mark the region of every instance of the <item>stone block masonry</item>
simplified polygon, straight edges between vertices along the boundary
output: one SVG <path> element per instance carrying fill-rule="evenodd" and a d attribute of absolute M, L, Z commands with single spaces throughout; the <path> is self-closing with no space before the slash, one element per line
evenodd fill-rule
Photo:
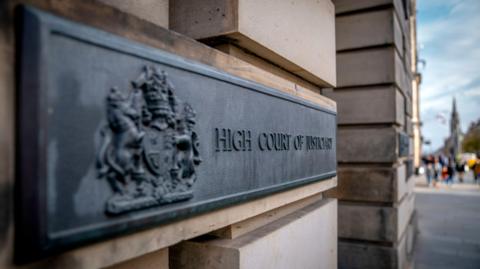
<path fill-rule="evenodd" d="M 413 241 L 407 235 L 413 228 L 414 205 L 413 182 L 408 171 L 408 164 L 411 158 L 410 136 L 411 132 L 412 81 L 409 21 L 412 15 L 411 7 L 401 0 L 368 0 L 364 1 L 344 0 L 334 1 L 336 9 L 337 86 L 333 89 L 323 89 L 323 93 L 337 102 L 338 116 L 338 156 L 339 168 L 338 177 L 339 183 L 336 189 L 328 192 L 328 196 L 339 198 L 338 222 L 339 226 L 339 268 L 406 268 L 410 262 L 407 256 L 406 241 Z"/>

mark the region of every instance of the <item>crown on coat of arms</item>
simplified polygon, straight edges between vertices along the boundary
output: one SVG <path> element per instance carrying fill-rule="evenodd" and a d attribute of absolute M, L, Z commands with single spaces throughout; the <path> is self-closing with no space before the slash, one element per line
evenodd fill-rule
<path fill-rule="evenodd" d="M 173 115 L 172 104 L 173 94 L 172 90 L 173 86 L 171 84 L 167 79 L 167 74 L 163 71 L 159 72 L 155 67 L 151 66 L 146 66 L 140 76 L 136 80 L 132 82 L 133 87 L 142 90 L 143 92 L 146 104 L 146 108 L 154 115 Z"/>

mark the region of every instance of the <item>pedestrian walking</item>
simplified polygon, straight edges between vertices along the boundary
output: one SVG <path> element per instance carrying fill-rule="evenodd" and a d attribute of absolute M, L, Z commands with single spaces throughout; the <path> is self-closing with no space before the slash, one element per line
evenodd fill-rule
<path fill-rule="evenodd" d="M 430 187 L 432 183 L 432 180 L 435 180 L 435 174 L 434 163 L 434 159 L 435 159 L 433 155 L 429 155 L 427 156 L 422 158 L 422 159 L 424 163 L 425 170 L 425 174 L 427 181 L 427 186 Z M 435 182 L 433 184 L 435 187 Z"/>
<path fill-rule="evenodd" d="M 455 165 L 453 159 L 451 158 L 449 158 L 447 163 L 446 170 L 446 176 L 447 176 L 446 180 L 446 184 L 450 185 L 453 184 L 453 178 L 455 169 Z"/>
<path fill-rule="evenodd" d="M 477 154 L 475 163 L 472 168 L 472 169 L 474 176 L 474 182 L 476 183 L 480 176 L 480 155 L 478 152 Z"/>
<path fill-rule="evenodd" d="M 427 186 L 429 186 L 430 187 L 434 173 L 433 164 L 431 162 L 427 162 L 426 167 Z"/>
<path fill-rule="evenodd" d="M 439 160 L 438 156 L 434 156 L 433 163 L 434 174 L 433 181 L 433 186 L 436 187 L 436 185 L 440 180 L 442 171 L 442 167 L 439 161 Z"/>
<path fill-rule="evenodd" d="M 455 164 L 455 170 L 458 176 L 458 179 L 460 183 L 463 183 L 465 168 L 465 162 L 460 158 L 458 158 Z"/>

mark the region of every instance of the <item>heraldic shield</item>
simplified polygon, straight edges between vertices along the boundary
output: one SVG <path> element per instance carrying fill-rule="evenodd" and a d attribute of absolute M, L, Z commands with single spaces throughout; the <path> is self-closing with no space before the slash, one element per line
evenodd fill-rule
<path fill-rule="evenodd" d="M 114 194 L 106 201 L 106 214 L 118 214 L 164 204 L 190 199 L 193 195 L 192 187 L 196 179 L 196 168 L 201 162 L 198 137 L 194 130 L 196 113 L 190 105 L 178 99 L 174 93 L 174 87 L 168 78 L 166 73 L 158 70 L 154 66 L 145 67 L 139 77 L 133 81 L 128 95 L 124 95 L 115 87 L 111 88 L 106 98 L 107 116 L 107 124 L 100 129 L 101 142 L 97 152 L 97 170 L 99 178 L 108 180 Z"/>

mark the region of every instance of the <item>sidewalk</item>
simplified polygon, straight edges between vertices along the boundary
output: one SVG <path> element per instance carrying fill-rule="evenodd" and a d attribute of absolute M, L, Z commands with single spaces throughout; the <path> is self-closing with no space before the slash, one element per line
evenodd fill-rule
<path fill-rule="evenodd" d="M 469 173 L 467 173 L 463 183 L 459 183 L 458 179 L 454 179 L 454 183 L 452 185 L 448 185 L 442 182 L 437 183 L 435 188 L 431 187 L 432 188 L 427 188 L 427 181 L 425 175 L 417 176 L 415 178 L 415 183 L 416 187 L 425 190 L 423 191 L 429 190 L 433 192 L 434 190 L 441 191 L 447 191 L 456 190 L 454 191 L 480 192 L 480 184 L 476 184 L 473 180 L 473 176 Z"/>
<path fill-rule="evenodd" d="M 480 268 L 480 186 L 467 179 L 467 183 L 454 183 L 451 187 L 442 183 L 438 184 L 436 188 L 427 188 L 425 178 L 420 177 L 416 179 L 417 185 L 415 189 L 416 195 L 416 207 L 418 219 L 418 228 L 417 239 L 414 257 L 415 257 L 415 268 L 419 269 L 434 268 L 438 269 L 449 268 L 467 268 L 469 269 Z"/>

